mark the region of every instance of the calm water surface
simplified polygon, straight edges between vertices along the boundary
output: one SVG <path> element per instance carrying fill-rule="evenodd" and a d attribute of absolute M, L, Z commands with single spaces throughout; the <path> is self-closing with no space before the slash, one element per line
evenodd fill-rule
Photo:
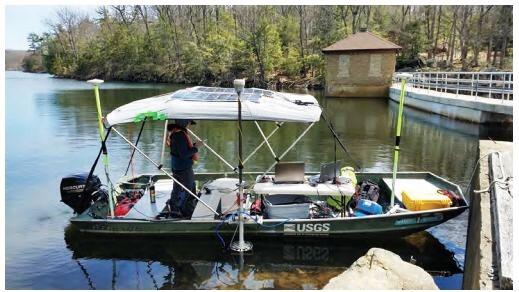
<path fill-rule="evenodd" d="M 461 284 L 467 217 L 466 213 L 442 225 L 403 239 L 366 242 L 309 241 L 299 242 L 254 240 L 254 254 L 245 257 L 244 268 L 239 270 L 239 259 L 221 250 L 217 239 L 121 238 L 83 236 L 68 225 L 73 211 L 59 201 L 59 184 L 62 177 L 75 172 L 88 170 L 99 148 L 94 97 L 91 88 L 85 82 L 57 79 L 47 75 L 6 71 L 6 287 L 12 289 L 141 289 L 170 288 L 314 289 L 320 288 L 370 248 L 376 246 L 392 250 L 408 261 L 412 256 L 417 263 L 432 274 L 440 288 L 459 288 Z M 479 136 L 486 137 L 497 130 L 454 121 L 406 108 L 403 133 L 400 170 L 433 172 L 465 187 L 477 157 Z M 396 104 L 385 99 L 324 99 L 321 92 L 314 92 L 356 159 L 366 171 L 391 171 L 393 134 Z M 317 171 L 320 163 L 334 160 L 333 141 L 324 124 L 316 125 L 286 159 L 307 161 L 307 171 Z M 102 85 L 101 97 L 105 113 L 130 101 L 179 89 L 176 85 L 152 84 L 134 84 L 109 82 Z M 233 162 L 237 148 L 235 124 L 230 122 L 215 123 L 199 122 L 195 129 L 218 152 Z M 113 135 L 109 140 L 110 167 L 112 178 L 116 179 L 124 172 L 131 150 L 121 139 Z M 155 159 L 160 159 L 163 123 L 151 123 L 145 128 L 140 146 Z M 286 125 L 271 141 L 278 153 L 287 147 L 303 129 L 303 125 Z M 196 165 L 196 171 L 225 171 L 225 166 L 203 148 L 201 162 Z M 246 166 L 247 171 L 263 170 L 273 162 L 270 153 L 264 147 Z M 250 152 L 260 141 L 254 125 L 246 125 L 245 152 Z M 153 171 L 153 167 L 138 156 L 131 171 Z M 120 128 L 134 140 L 139 130 L 135 124 Z M 499 136 L 511 137 L 511 128 L 497 131 Z M 353 163 L 339 151 L 337 156 L 348 164 Z M 275 127 L 271 123 L 263 123 L 268 132 Z"/>

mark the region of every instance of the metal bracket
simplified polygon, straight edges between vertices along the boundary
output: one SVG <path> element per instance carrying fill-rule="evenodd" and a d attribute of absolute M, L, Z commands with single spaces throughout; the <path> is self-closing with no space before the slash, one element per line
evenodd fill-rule
<path fill-rule="evenodd" d="M 316 122 L 313 122 L 309 124 L 309 125 L 300 135 L 279 157 L 279 160 L 283 158 L 289 151 L 295 147 L 295 146 L 306 134 L 315 123 Z M 277 161 L 271 165 L 261 176 L 265 176 L 278 162 Z"/>
<path fill-rule="evenodd" d="M 276 123 L 276 127 L 256 148 L 244 159 L 243 164 L 244 164 L 255 154 L 256 154 L 259 149 L 273 136 L 278 129 L 280 129 L 284 122 L 278 123 L 277 121 Z"/>

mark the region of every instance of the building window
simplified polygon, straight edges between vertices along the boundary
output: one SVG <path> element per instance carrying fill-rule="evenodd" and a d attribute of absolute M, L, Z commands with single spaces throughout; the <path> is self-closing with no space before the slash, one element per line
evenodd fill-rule
<path fill-rule="evenodd" d="M 349 55 L 340 55 L 339 58 L 338 66 L 338 70 L 337 77 L 340 78 L 347 78 L 349 77 L 350 57 Z"/>
<path fill-rule="evenodd" d="M 369 71 L 368 76 L 373 77 L 379 77 L 381 76 L 382 62 L 382 55 L 380 54 L 371 54 L 370 56 Z"/>

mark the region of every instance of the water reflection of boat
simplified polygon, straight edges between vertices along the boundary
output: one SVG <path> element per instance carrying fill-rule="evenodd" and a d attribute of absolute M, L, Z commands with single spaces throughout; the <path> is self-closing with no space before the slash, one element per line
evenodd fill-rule
<path fill-rule="evenodd" d="M 378 203 L 373 201 L 365 202 L 371 206 L 379 204 L 376 213 L 361 214 L 347 211 L 346 203 L 356 191 L 354 180 L 337 172 L 326 179 L 304 176 L 304 165 L 300 180 L 295 183 L 278 183 L 277 174 L 273 176 L 269 173 L 310 129 L 316 123 L 323 117 L 319 104 L 313 96 L 282 93 L 258 89 L 243 89 L 243 97 L 239 98 L 231 88 L 194 87 L 163 95 L 133 102 L 118 108 L 106 116 L 105 123 L 108 133 L 115 132 L 135 150 L 157 167 L 161 174 L 142 174 L 122 178 L 105 197 L 98 190 L 85 187 L 90 183 L 97 159 L 87 177 L 70 176 L 61 181 L 62 199 L 79 214 L 70 220 L 82 231 L 92 233 L 147 235 L 167 234 L 180 236 L 211 235 L 218 232 L 232 234 L 238 225 L 250 236 L 281 236 L 298 238 L 319 236 L 332 237 L 365 237 L 375 235 L 402 236 L 426 229 L 444 222 L 461 214 L 468 206 L 458 186 L 433 174 L 424 172 L 400 173 L 394 185 L 391 173 L 357 173 L 359 181 L 371 179 L 380 189 Z M 218 177 L 195 194 L 173 178 L 170 172 L 163 169 L 162 164 L 155 162 L 136 146 L 140 136 L 134 144 L 118 131 L 118 126 L 140 122 L 143 130 L 146 121 L 175 119 L 180 117 L 185 119 L 214 120 L 212 121 L 237 120 L 241 131 L 241 120 L 255 122 L 264 141 L 249 156 L 253 155 L 265 143 L 274 155 L 273 163 L 269 169 L 249 181 L 249 186 L 243 183 L 243 164 L 247 161 L 239 155 L 239 166 L 234 166 L 208 147 L 217 156 L 229 167 L 229 173 L 220 173 Z M 296 216 L 282 214 L 274 217 L 259 206 L 254 215 L 251 210 L 253 202 L 258 201 L 265 206 L 264 196 L 288 195 L 312 196 L 322 203 L 332 196 L 337 197 L 340 212 L 312 215 L 310 209 L 318 206 L 313 201 L 307 205 L 298 205 L 306 211 Z M 276 122 L 277 127 L 268 136 L 272 135 L 285 122 L 306 124 L 306 128 L 279 157 L 275 154 L 257 121 Z M 164 214 L 174 181 L 198 202 L 193 213 L 186 218 L 172 218 Z M 443 196 L 449 203 L 421 209 L 412 209 L 404 204 L 401 194 L 406 191 L 425 190 L 437 196 L 437 191 L 445 191 L 458 197 L 455 202 Z M 124 205 L 129 211 L 115 216 L 114 205 Z M 330 124 L 329 127 L 335 139 L 347 152 Z M 103 142 L 98 158 L 107 152 L 107 145 Z M 108 179 L 107 157 L 105 156 L 105 170 Z M 229 178 L 237 171 L 239 179 Z M 245 198 L 236 200 L 236 193 Z M 404 208 L 395 208 L 394 201 Z M 241 108 L 242 102 L 244 106 L 243 114 Z M 156 192 L 156 201 L 152 200 Z M 244 204 L 244 208 L 236 208 Z"/>
<path fill-rule="evenodd" d="M 347 243 L 321 239 L 297 240 L 282 239 L 275 241 L 262 241 L 255 244 L 254 253 L 247 256 L 244 269 L 240 272 L 237 258 L 222 249 L 211 241 L 189 238 L 179 241 L 166 237 L 135 237 L 118 240 L 111 236 L 89 235 L 81 234 L 74 226 L 69 226 L 65 233 L 65 242 L 72 253 L 72 257 L 77 260 L 133 261 L 141 264 L 155 279 L 148 284 L 164 288 L 286 288 L 319 288 L 331 278 L 341 272 L 358 258 L 362 256 L 370 247 L 382 247 L 399 255 L 408 262 L 412 257 L 417 264 L 436 277 L 462 273 L 452 254 L 436 239 L 427 232 L 419 232 L 407 237 L 388 240 L 357 241 L 353 240 Z M 130 269 L 133 265 L 127 265 L 126 269 Z"/>

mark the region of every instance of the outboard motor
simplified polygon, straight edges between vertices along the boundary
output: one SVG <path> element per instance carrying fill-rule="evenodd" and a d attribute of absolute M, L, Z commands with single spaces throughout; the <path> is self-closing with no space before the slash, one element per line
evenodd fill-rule
<path fill-rule="evenodd" d="M 91 176 L 87 184 L 88 173 L 80 173 L 76 174 L 73 174 L 66 177 L 62 178 L 60 185 L 61 201 L 73 209 L 75 213 L 79 214 L 83 212 L 105 191 L 101 189 L 101 182 L 98 176 L 94 175 Z"/>

